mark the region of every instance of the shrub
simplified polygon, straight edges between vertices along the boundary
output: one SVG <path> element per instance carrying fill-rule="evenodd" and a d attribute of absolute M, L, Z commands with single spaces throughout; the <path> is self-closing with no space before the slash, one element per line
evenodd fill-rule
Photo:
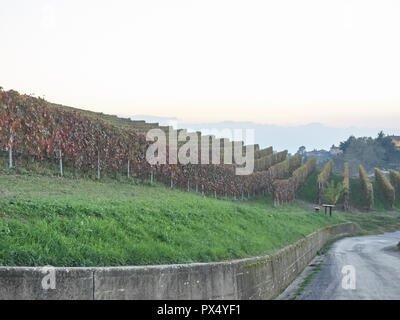
<path fill-rule="evenodd" d="M 395 190 L 386 176 L 382 171 L 376 168 L 375 169 L 375 176 L 376 182 L 380 189 L 381 189 L 386 200 L 391 207 L 393 206 L 395 199 Z"/>
<path fill-rule="evenodd" d="M 303 155 L 299 154 L 289 158 L 289 166 L 290 174 L 291 174 L 297 169 L 302 166 Z"/>
<path fill-rule="evenodd" d="M 313 158 L 309 160 L 303 165 L 294 171 L 292 175 L 296 182 L 296 189 L 297 189 L 305 182 L 309 175 L 315 171 L 316 170 L 317 158 Z"/>
<path fill-rule="evenodd" d="M 303 165 L 298 168 L 294 171 L 289 179 L 279 180 L 275 180 L 272 185 L 273 185 L 273 189 L 274 205 L 276 206 L 280 204 L 290 202 L 295 199 L 298 188 L 303 185 L 307 178 L 311 173 L 315 171 L 317 158 L 312 158 Z"/>
<path fill-rule="evenodd" d="M 360 164 L 359 171 L 359 175 L 360 177 L 363 194 L 367 208 L 368 210 L 372 209 L 374 202 L 374 193 L 373 186 L 363 166 L 361 165 Z"/>
<path fill-rule="evenodd" d="M 318 176 L 317 182 L 318 184 L 318 195 L 319 203 L 321 203 L 321 198 L 323 191 L 323 189 L 327 186 L 329 179 L 331 175 L 333 164 L 333 160 L 329 160 L 326 164 L 321 172 Z"/>
<path fill-rule="evenodd" d="M 335 185 L 335 181 L 331 181 L 324 189 L 322 196 L 323 201 L 327 204 L 334 205 L 336 204 L 340 197 L 342 193 L 343 189 L 343 184 L 339 183 Z"/>
<path fill-rule="evenodd" d="M 268 170 L 270 174 L 270 178 L 273 180 L 278 179 L 282 179 L 289 178 L 295 170 L 301 166 L 302 160 L 302 155 L 297 155 L 295 156 L 287 159 L 274 165 Z"/>
<path fill-rule="evenodd" d="M 327 184 L 331 174 L 332 170 L 333 161 L 331 160 L 329 160 L 326 164 L 321 172 L 318 176 L 318 184 L 322 186 L 326 185 Z"/>
<path fill-rule="evenodd" d="M 400 196 L 400 174 L 399 172 L 394 170 L 390 170 L 390 180 L 392 185 L 395 189 L 395 192 L 397 196 Z"/>
<path fill-rule="evenodd" d="M 288 151 L 286 150 L 281 152 L 280 152 L 260 158 L 255 160 L 254 167 L 255 171 L 263 171 L 267 170 L 274 165 L 283 161 L 287 158 Z"/>
<path fill-rule="evenodd" d="M 273 154 L 273 148 L 271 147 L 269 147 L 267 148 L 259 150 L 256 150 L 255 153 L 255 159 L 259 159 L 264 157 L 269 156 Z"/>

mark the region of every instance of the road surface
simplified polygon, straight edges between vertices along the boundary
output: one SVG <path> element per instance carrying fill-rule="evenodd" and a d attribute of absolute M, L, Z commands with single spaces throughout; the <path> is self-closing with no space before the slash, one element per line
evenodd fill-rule
<path fill-rule="evenodd" d="M 302 293 L 297 299 L 304 300 L 344 300 L 353 299 L 360 300 L 383 299 L 400 300 L 400 252 L 397 247 L 400 240 L 400 231 L 392 233 L 387 233 L 382 235 L 345 238 L 336 242 L 328 252 L 322 263 L 322 268 L 306 287 Z"/>

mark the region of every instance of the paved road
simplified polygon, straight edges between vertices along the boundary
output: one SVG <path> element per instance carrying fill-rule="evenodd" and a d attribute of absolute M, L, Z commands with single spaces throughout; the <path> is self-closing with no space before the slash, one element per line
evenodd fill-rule
<path fill-rule="evenodd" d="M 396 247 L 400 240 L 400 231 L 393 233 L 387 233 L 382 235 L 347 238 L 341 240 L 335 243 L 326 255 L 320 272 L 316 275 L 297 299 L 329 300 L 358 299 L 364 300 L 377 299 L 400 299 L 400 252 Z M 350 289 L 354 286 L 351 280 L 352 271 L 355 271 L 355 289 Z M 355 268 L 350 267 L 344 267 L 350 265 Z"/>

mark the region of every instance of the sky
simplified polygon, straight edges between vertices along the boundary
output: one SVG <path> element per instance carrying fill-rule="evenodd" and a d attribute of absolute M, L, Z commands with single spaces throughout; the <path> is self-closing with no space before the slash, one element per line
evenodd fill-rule
<path fill-rule="evenodd" d="M 246 121 L 279 125 L 299 125 L 317 122 L 334 127 L 354 126 L 391 128 L 397 127 L 400 119 L 400 1 L 338 0 L 282 0 L 276 1 L 258 0 L 144 0 L 140 1 L 62 0 L 0 0 L 0 85 L 6 89 L 14 89 L 22 93 L 35 94 L 54 102 L 95 111 L 127 116 L 142 114 L 165 117 L 176 117 L 186 122 Z"/>

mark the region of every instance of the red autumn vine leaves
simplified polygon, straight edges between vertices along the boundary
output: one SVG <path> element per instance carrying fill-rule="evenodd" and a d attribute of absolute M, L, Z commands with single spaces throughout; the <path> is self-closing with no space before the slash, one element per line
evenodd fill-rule
<path fill-rule="evenodd" d="M 185 188 L 189 185 L 192 190 L 197 186 L 198 190 L 211 194 L 238 196 L 249 193 L 251 194 L 265 190 L 272 191 L 272 184 L 275 179 L 275 169 L 259 171 L 247 176 L 236 176 L 234 165 L 168 165 L 158 165 L 150 166 L 145 157 L 146 151 L 150 143 L 146 141 L 145 136 L 134 129 L 123 129 L 112 126 L 100 120 L 93 120 L 75 111 L 70 111 L 48 103 L 44 100 L 25 95 L 20 95 L 15 91 L 0 91 L 1 95 L 0 106 L 0 149 L 6 150 L 11 147 L 17 153 L 28 155 L 41 159 L 47 157 L 58 158 L 61 149 L 63 159 L 70 165 L 76 168 L 85 170 L 97 168 L 99 159 L 101 169 L 113 171 L 126 170 L 129 159 L 131 175 L 145 179 L 149 179 L 151 173 L 156 180 L 164 182 L 169 185 L 172 178 L 173 184 Z"/>

